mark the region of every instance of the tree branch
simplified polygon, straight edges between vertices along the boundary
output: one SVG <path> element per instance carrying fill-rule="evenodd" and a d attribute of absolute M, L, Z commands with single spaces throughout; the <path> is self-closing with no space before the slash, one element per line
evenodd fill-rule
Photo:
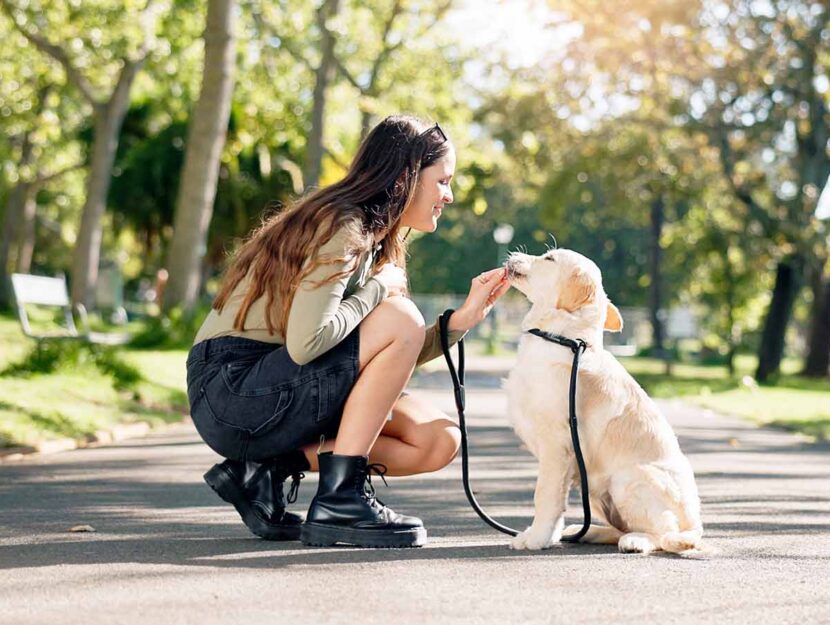
<path fill-rule="evenodd" d="M 31 184 L 34 189 L 38 190 L 53 180 L 57 179 L 70 172 L 81 168 L 85 165 L 83 161 L 80 161 L 73 164 L 46 175 L 38 174 Z"/>
<path fill-rule="evenodd" d="M 715 128 L 711 133 L 717 141 L 719 155 L 724 176 L 735 196 L 739 200 L 746 206 L 752 216 L 756 217 L 761 224 L 767 237 L 772 237 L 774 233 L 768 214 L 754 199 L 749 190 L 738 185 L 734 178 L 734 164 L 731 156 L 732 152 L 727 133 L 722 128 Z"/>
<path fill-rule="evenodd" d="M 14 27 L 29 41 L 36 47 L 51 57 L 62 65 L 69 81 L 78 89 L 86 100 L 94 107 L 100 104 L 93 91 L 92 87 L 84 75 L 74 65 L 64 49 L 50 42 L 45 38 L 23 27 L 17 20 L 12 7 L 8 0 L 0 0 L 0 4 L 8 15 Z"/>
<path fill-rule="evenodd" d="M 338 72 L 356 89 L 362 94 L 366 93 L 366 88 L 365 88 L 359 84 L 349 71 L 343 64 L 335 52 L 333 56 Z"/>

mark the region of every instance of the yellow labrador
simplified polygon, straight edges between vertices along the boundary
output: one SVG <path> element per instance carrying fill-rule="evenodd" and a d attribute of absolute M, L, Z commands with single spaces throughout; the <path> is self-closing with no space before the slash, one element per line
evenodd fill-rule
<path fill-rule="evenodd" d="M 621 315 L 604 292 L 599 268 L 591 260 L 570 250 L 556 249 L 537 257 L 513 252 L 506 263 L 511 284 L 527 296 L 533 305 L 523 321 L 522 331 L 535 327 L 573 339 L 580 338 L 589 344 L 580 359 L 577 387 L 577 414 L 581 446 L 588 474 L 592 518 L 602 524 L 593 524 L 581 542 L 617 544 L 622 552 L 683 551 L 698 547 L 703 530 L 700 518 L 700 503 L 691 465 L 681 451 L 671 427 L 652 400 L 603 345 L 603 330 L 621 331 Z M 569 381 L 573 357 L 571 349 L 525 333 L 520 340 L 517 363 L 506 381 L 510 417 L 518 435 L 540 462 L 534 499 L 535 513 L 531 526 L 511 540 L 511 548 L 536 550 L 550 547 L 562 537 L 568 490 L 579 478 L 568 426 Z M 567 534 L 575 533 L 581 526 L 573 525 L 563 531 Z"/>

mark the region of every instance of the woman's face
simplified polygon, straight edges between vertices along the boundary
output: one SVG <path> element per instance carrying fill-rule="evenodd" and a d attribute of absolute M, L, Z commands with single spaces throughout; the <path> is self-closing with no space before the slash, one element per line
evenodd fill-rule
<path fill-rule="evenodd" d="M 453 146 L 449 143 L 447 153 L 439 160 L 420 171 L 419 180 L 413 199 L 403 214 L 401 220 L 401 225 L 423 232 L 432 232 L 436 230 L 438 220 L 445 205 L 453 202 L 453 195 L 450 186 L 454 173 L 456 162 L 456 156 Z"/>

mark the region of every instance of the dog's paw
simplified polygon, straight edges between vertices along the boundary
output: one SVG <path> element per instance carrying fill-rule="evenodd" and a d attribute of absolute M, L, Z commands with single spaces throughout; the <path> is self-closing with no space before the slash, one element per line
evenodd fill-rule
<path fill-rule="evenodd" d="M 550 548 L 554 543 L 558 542 L 560 537 L 550 530 L 535 528 L 531 526 L 512 539 L 510 543 L 510 548 L 516 550 L 538 550 Z"/>
<path fill-rule="evenodd" d="M 640 553 L 647 554 L 660 548 L 649 535 L 642 533 L 630 533 L 624 535 L 619 539 L 618 546 L 620 552 L 627 553 Z"/>

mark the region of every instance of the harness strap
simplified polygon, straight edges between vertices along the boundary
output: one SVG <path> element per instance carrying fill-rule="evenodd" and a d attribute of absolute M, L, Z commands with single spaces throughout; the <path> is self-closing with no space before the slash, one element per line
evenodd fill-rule
<path fill-rule="evenodd" d="M 448 323 L 454 309 L 447 309 L 439 318 L 440 337 L 442 349 L 453 383 L 455 400 L 461 433 L 462 463 L 462 479 L 465 492 L 472 507 L 482 520 L 495 529 L 512 536 L 519 535 L 519 531 L 504 525 L 487 515 L 476 500 L 469 482 L 469 463 L 468 440 L 464 410 L 466 401 L 464 383 L 464 342 L 462 338 L 458 343 L 459 367 L 457 372 L 450 353 Z M 579 356 L 588 346 L 582 339 L 573 340 L 534 328 L 528 332 L 546 340 L 569 347 L 574 354 L 570 383 L 569 400 L 570 407 L 569 422 L 571 436 L 579 469 L 584 517 L 583 525 L 578 533 L 561 538 L 562 542 L 578 542 L 588 530 L 591 520 L 587 474 L 578 438 L 576 409 L 576 386 Z"/>

